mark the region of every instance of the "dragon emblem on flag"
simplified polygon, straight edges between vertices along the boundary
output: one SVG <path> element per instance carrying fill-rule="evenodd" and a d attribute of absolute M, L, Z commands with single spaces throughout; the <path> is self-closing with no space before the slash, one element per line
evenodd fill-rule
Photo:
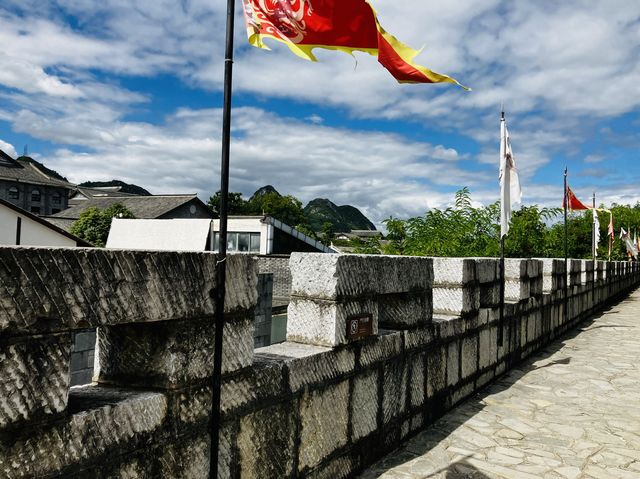
<path fill-rule="evenodd" d="M 307 27 L 305 17 L 311 15 L 313 11 L 311 0 L 244 0 L 245 15 L 247 19 L 247 23 L 254 28 L 256 33 L 260 32 L 264 34 L 271 35 L 295 43 L 301 42 L 305 37 Z"/>

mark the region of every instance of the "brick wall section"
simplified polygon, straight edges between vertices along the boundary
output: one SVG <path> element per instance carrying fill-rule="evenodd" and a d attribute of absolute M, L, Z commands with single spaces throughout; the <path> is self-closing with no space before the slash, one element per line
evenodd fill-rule
<path fill-rule="evenodd" d="M 291 274 L 289 266 L 289 255 L 271 255 L 267 256 L 256 256 L 260 273 L 273 273 L 273 297 L 275 301 L 288 303 L 291 295 Z"/>
<path fill-rule="evenodd" d="M 294 254 L 291 258 L 293 297 L 309 306 L 289 316 L 291 331 L 301 332 L 305 343 L 289 342 L 253 350 L 253 311 L 256 301 L 257 266 L 249 257 L 230 258 L 224 346 L 219 477 L 235 479 L 242 477 L 351 477 L 539 348 L 640 283 L 638 264 L 608 262 L 590 283 L 586 265 L 570 261 L 570 285 L 564 297 L 564 261 L 516 260 L 510 266 L 514 298 L 505 304 L 505 321 L 500 325 L 495 295 L 500 283 L 496 259 L 436 260 L 440 273 L 433 274 L 433 259 Z M 215 255 L 192 253 L 161 253 L 2 248 L 0 256 L 0 477 L 150 477 L 203 478 L 208 477 L 210 384 L 213 306 L 209 294 L 214 284 Z M 98 384 L 68 390 L 72 333 L 98 325 Z M 344 340 L 342 316 L 369 312 L 388 327 L 360 340 Z M 442 307 L 431 294 L 434 286 L 461 290 L 448 297 L 448 313 L 439 317 L 432 312 Z M 552 290 L 544 293 L 545 277 L 551 276 Z M 54 287 L 66 274 L 72 275 L 61 288 Z M 501 347 L 496 339 L 501 326 L 505 340 Z M 315 303 L 319 316 L 307 315 Z M 326 337 L 339 339 L 327 348 Z M 473 308 L 462 307 L 474 297 Z"/>

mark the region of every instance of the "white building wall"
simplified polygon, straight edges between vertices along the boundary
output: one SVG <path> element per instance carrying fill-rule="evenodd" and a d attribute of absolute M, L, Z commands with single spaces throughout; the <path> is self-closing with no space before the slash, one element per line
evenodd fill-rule
<path fill-rule="evenodd" d="M 20 245 L 29 246 L 48 246 L 73 247 L 77 246 L 75 241 L 41 224 L 0 204 L 0 244 L 5 245 L 16 245 L 17 217 L 22 218 Z"/>

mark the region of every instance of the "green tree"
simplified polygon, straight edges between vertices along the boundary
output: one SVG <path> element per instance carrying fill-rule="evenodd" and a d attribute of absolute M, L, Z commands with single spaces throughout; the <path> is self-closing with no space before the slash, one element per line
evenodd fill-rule
<path fill-rule="evenodd" d="M 242 193 L 236 192 L 229 192 L 228 199 L 228 215 L 243 215 L 247 214 L 248 206 L 248 202 L 242 198 Z M 220 214 L 220 204 L 221 192 L 219 189 L 214 195 L 210 197 L 208 204 L 209 208 L 213 211 L 215 218 L 219 218 Z"/>
<path fill-rule="evenodd" d="M 111 225 L 113 217 L 126 218 L 136 218 L 128 208 L 120 204 L 115 204 L 103 210 L 93 207 L 87 209 L 82 213 L 77 221 L 73 223 L 70 229 L 71 233 L 98 247 L 105 247 Z"/>
<path fill-rule="evenodd" d="M 269 192 L 252 200 L 247 203 L 247 208 L 248 214 L 262 215 L 262 214 L 271 216 L 294 228 L 299 229 L 298 226 L 308 226 L 308 222 L 303 210 L 301 201 L 291 195 L 283 196 L 275 192 Z"/>

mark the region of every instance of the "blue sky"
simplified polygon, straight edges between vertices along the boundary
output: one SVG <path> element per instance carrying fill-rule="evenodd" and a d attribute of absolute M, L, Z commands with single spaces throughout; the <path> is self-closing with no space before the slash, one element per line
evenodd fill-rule
<path fill-rule="evenodd" d="M 231 189 L 248 195 L 267 183 L 306 202 L 319 196 L 359 207 L 377 224 L 389 216 L 404 217 L 423 214 L 427 208 L 448 206 L 456 190 L 468 185 L 476 202 L 486 204 L 498 200 L 499 109 L 504 101 L 516 161 L 521 173 L 524 204 L 558 205 L 562 195 L 562 172 L 566 164 L 570 170 L 570 182 L 578 197 L 585 200 L 595 191 L 602 202 L 634 203 L 640 200 L 638 154 L 640 136 L 640 3 L 635 0 L 548 1 L 450 0 L 372 0 L 383 26 L 410 46 L 426 46 L 417 61 L 474 88 L 470 93 L 450 85 L 400 85 L 369 55 L 317 51 L 320 63 L 305 62 L 277 43 L 269 53 L 247 45 L 238 0 L 237 13 Z M 27 143 L 30 154 L 74 181 L 120 179 L 141 185 L 156 194 L 198 192 L 204 200 L 218 188 L 219 176 L 225 2 L 221 0 L 59 0 L 0 0 L 0 148 L 10 154 L 20 154 Z"/>

